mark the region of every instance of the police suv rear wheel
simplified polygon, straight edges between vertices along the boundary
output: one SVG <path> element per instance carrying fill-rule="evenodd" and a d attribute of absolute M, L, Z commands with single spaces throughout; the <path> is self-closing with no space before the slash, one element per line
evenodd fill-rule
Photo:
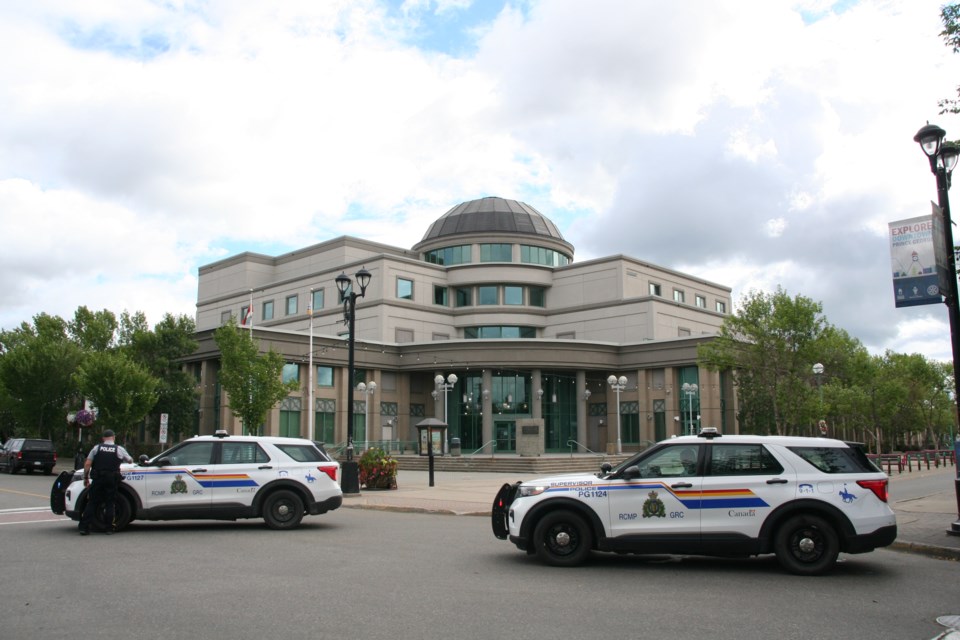
<path fill-rule="evenodd" d="M 539 520 L 535 528 L 533 540 L 537 557 L 546 563 L 555 566 L 575 566 L 585 561 L 591 551 L 592 543 L 592 534 L 587 524 L 582 517 L 570 511 L 561 510 L 549 513 Z"/>
<path fill-rule="evenodd" d="M 812 515 L 802 515 L 791 518 L 780 527 L 776 535 L 774 545 L 777 558 L 783 567 L 792 573 L 800 575 L 819 575 L 832 568 L 839 554 L 839 542 L 838 537 L 832 526 L 823 518 Z"/>
<path fill-rule="evenodd" d="M 304 505 L 299 496 L 290 490 L 279 490 L 268 496 L 264 504 L 263 516 L 266 523 L 271 529 L 279 530 L 296 528 L 300 523 L 304 514 Z"/>

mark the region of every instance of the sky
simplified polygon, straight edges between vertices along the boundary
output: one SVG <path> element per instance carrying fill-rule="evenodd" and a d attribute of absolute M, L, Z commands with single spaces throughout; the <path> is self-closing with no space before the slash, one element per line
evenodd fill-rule
<path fill-rule="evenodd" d="M 746 293 L 783 291 L 822 303 L 825 319 L 861 341 L 874 355 L 889 350 L 951 360 L 947 307 L 939 304 L 903 309 L 894 308 L 888 223 L 927 214 L 937 196 L 935 179 L 913 135 L 929 120 L 960 139 L 959 116 L 939 114 L 938 100 L 957 96 L 960 60 L 941 40 L 940 0 L 684 0 L 670 3 L 651 0 L 201 0 L 0 0 L 0 329 L 12 329 L 42 312 L 71 318 L 77 308 L 143 311 L 152 325 L 166 313 L 195 315 L 199 267 L 247 250 L 274 256 L 347 234 L 409 249 L 420 240 L 431 222 L 461 202 L 491 195 L 526 202 L 556 223 L 580 260 L 622 254 L 732 287 L 734 304 Z"/>

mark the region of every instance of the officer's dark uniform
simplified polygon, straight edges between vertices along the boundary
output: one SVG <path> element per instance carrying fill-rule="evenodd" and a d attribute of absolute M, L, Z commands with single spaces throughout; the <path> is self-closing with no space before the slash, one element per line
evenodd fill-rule
<path fill-rule="evenodd" d="M 89 490 L 89 497 L 85 508 L 82 514 L 79 526 L 81 533 L 89 532 L 90 524 L 101 505 L 105 506 L 104 521 L 107 525 L 106 533 L 112 533 L 117 490 L 121 477 L 120 471 L 121 461 L 118 444 L 112 443 L 100 443 L 92 461 L 91 474 L 92 483 Z"/>

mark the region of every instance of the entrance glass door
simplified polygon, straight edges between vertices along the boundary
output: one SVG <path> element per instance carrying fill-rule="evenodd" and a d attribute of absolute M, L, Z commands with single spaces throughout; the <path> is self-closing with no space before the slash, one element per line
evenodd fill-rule
<path fill-rule="evenodd" d="M 495 421 L 494 425 L 494 429 L 496 441 L 496 448 L 497 452 L 513 452 L 516 450 L 515 429 L 515 421 Z"/>

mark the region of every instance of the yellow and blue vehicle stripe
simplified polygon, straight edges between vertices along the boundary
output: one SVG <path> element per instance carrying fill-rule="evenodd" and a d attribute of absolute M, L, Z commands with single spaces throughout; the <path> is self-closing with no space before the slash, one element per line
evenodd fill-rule
<path fill-rule="evenodd" d="M 129 472 L 146 476 L 153 475 L 173 475 L 188 476 L 205 488 L 255 487 L 259 486 L 257 482 L 247 474 L 195 474 L 186 469 L 174 469 L 166 468 L 162 469 L 145 471 L 139 470 Z"/>

